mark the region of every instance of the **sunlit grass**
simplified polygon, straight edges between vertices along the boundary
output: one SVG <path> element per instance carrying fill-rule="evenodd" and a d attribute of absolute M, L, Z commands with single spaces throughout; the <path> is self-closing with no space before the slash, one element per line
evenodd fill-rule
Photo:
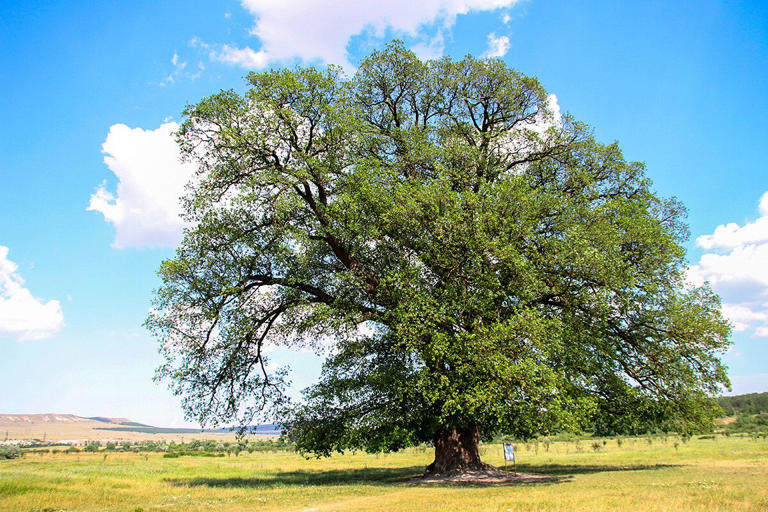
<path fill-rule="evenodd" d="M 30 454 L 21 459 L 0 462 L 0 511 L 103 511 L 170 510 L 174 511 L 317 510 L 475 510 L 508 511 L 566 510 L 578 511 L 609 510 L 677 511 L 768 510 L 768 441 L 743 438 L 694 439 L 686 444 L 676 437 L 645 439 L 602 440 L 517 444 L 518 471 L 550 474 L 562 477 L 557 482 L 523 485 L 451 485 L 419 484 L 412 481 L 431 460 L 431 450 L 425 448 L 384 455 L 350 454 L 317 460 L 286 452 L 245 454 L 223 458 L 185 457 L 168 459 L 159 454 L 112 453 Z M 504 467 L 500 445 L 482 446 L 483 460 Z"/>

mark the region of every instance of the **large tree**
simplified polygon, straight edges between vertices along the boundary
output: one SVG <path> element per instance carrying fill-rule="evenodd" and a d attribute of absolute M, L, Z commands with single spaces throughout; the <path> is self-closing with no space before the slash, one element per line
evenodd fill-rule
<path fill-rule="evenodd" d="M 588 127 L 559 112 L 538 81 L 507 67 L 501 60 L 421 60 L 397 42 L 365 59 L 351 78 L 333 66 L 322 71 L 311 67 L 248 74 L 248 92 L 223 91 L 187 108 L 178 138 L 185 156 L 199 169 L 184 201 L 188 228 L 174 258 L 162 263 L 156 306 L 147 323 L 161 340 L 166 362 L 158 371 L 184 399 L 187 415 L 204 423 L 223 421 L 247 422 L 263 411 L 276 411 L 298 449 L 322 455 L 347 449 L 388 451 L 426 442 L 436 446 L 432 474 L 481 467 L 478 441 L 499 434 L 525 436 L 597 423 L 606 431 L 631 428 L 639 419 L 674 429 L 675 421 L 694 422 L 707 418 L 701 401 L 729 382 L 718 356 L 728 345 L 729 326 L 711 289 L 686 286 L 684 209 L 676 200 L 657 197 L 640 163 L 625 161 L 617 144 L 597 143 Z M 286 403 L 286 369 L 271 368 L 264 354 L 273 345 L 310 346 L 326 355 L 321 378 L 298 403 Z"/>

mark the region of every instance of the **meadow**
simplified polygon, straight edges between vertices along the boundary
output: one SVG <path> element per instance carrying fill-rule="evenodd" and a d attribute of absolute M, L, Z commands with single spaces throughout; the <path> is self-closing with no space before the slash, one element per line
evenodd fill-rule
<path fill-rule="evenodd" d="M 394 454 L 344 454 L 325 459 L 306 459 L 297 454 L 285 451 L 242 453 L 238 456 L 166 458 L 160 453 L 28 453 L 17 459 L 0 461 L 0 511 L 80 511 L 303 511 L 307 512 L 340 510 L 453 511 L 586 511 L 605 510 L 680 511 L 768 510 L 768 441 L 764 438 L 721 435 L 684 440 L 677 436 L 669 436 L 528 443 L 516 444 L 519 472 L 545 474 L 557 478 L 541 483 L 519 484 L 428 484 L 415 480 L 432 458 L 431 448 L 421 447 Z M 482 447 L 484 461 L 503 467 L 501 445 L 488 443 Z"/>

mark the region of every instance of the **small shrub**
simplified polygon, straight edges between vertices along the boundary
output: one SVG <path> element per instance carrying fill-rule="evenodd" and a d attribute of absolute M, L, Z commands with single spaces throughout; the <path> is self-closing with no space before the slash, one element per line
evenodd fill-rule
<path fill-rule="evenodd" d="M 224 453 L 198 452 L 200 451 L 177 451 L 175 452 L 170 452 L 163 454 L 163 458 L 178 458 L 183 456 L 206 457 L 225 457 Z"/>
<path fill-rule="evenodd" d="M 21 456 L 21 451 L 17 446 L 11 445 L 2 445 L 0 448 L 0 459 L 12 459 L 17 458 Z"/>

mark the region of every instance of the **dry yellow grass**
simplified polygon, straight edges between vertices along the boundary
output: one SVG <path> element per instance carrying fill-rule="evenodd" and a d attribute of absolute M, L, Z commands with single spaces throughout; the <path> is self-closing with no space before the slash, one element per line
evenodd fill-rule
<path fill-rule="evenodd" d="M 528 485 L 472 485 L 420 484 L 411 480 L 419 475 L 432 456 L 428 449 L 413 449 L 390 455 L 351 454 L 310 461 L 291 453 L 256 453 L 224 458 L 187 457 L 168 459 L 159 454 L 30 454 L 22 459 L 0 462 L 0 510 L 5 511 L 160 511 L 325 511 L 344 510 L 367 511 L 385 510 L 414 511 L 438 510 L 529 511 L 593 511 L 598 510 L 645 511 L 768 511 L 768 441 L 742 438 L 695 439 L 686 444 L 673 437 L 665 439 L 625 439 L 619 447 L 616 440 L 599 441 L 599 451 L 594 451 L 591 441 L 551 443 L 548 450 L 543 443 L 518 446 L 519 470 L 561 476 L 558 482 Z M 499 445 L 483 446 L 484 459 L 499 466 L 503 464 Z"/>

